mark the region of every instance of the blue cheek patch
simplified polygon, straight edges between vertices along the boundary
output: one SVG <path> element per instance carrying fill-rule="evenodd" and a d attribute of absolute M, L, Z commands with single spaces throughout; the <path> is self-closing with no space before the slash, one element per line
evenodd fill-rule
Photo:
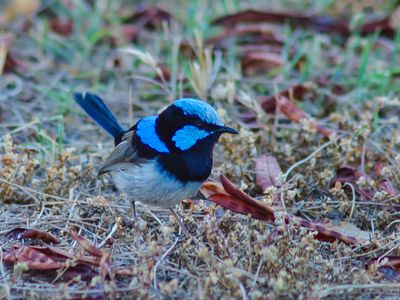
<path fill-rule="evenodd" d="M 174 105 L 182 110 L 185 115 L 190 115 L 199 117 L 203 122 L 211 124 L 218 125 L 222 126 L 223 124 L 219 119 L 217 114 L 214 108 L 205 102 L 199 100 L 188 98 L 184 98 L 178 100 L 174 102 Z"/>
<path fill-rule="evenodd" d="M 172 136 L 172 140 L 177 148 L 183 151 L 187 150 L 196 144 L 197 141 L 202 139 L 210 135 L 210 133 L 206 131 L 197 128 L 197 127 L 191 125 L 187 125 L 182 128 L 176 131 L 173 137 Z"/>
<path fill-rule="evenodd" d="M 157 117 L 155 116 L 149 116 L 140 120 L 137 124 L 136 134 L 138 135 L 142 143 L 157 151 L 157 152 L 164 153 L 169 153 L 169 151 L 167 147 L 163 141 L 159 138 L 156 132 L 155 126 Z"/>

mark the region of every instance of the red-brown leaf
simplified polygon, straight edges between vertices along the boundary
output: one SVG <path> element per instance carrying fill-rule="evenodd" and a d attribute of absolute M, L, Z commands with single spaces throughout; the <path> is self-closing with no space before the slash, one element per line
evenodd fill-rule
<path fill-rule="evenodd" d="M 205 181 L 200 188 L 200 192 L 207 198 L 215 194 L 221 194 L 228 195 L 228 194 L 224 189 L 221 183 L 217 182 L 209 181 Z"/>
<path fill-rule="evenodd" d="M 11 230 L 5 236 L 9 239 L 13 239 L 17 240 L 26 239 L 40 240 L 47 243 L 59 244 L 60 242 L 56 237 L 49 233 L 33 229 L 20 228 L 16 228 Z"/>
<path fill-rule="evenodd" d="M 241 199 L 227 195 L 223 194 L 215 194 L 207 198 L 208 200 L 213 202 L 225 208 L 234 212 L 239 213 L 246 215 L 251 215 L 251 217 L 257 219 L 265 221 L 274 222 L 275 218 L 272 212 L 268 211 L 265 207 L 261 207 L 253 203 L 246 202 Z"/>
<path fill-rule="evenodd" d="M 103 278 L 109 278 L 111 275 L 110 259 L 110 255 L 107 253 L 97 248 L 86 239 L 85 238 L 78 235 L 74 229 L 70 228 L 69 232 L 72 238 L 82 247 L 92 255 L 100 258 L 99 267 L 100 265 L 100 274 L 101 274 Z"/>
<path fill-rule="evenodd" d="M 384 276 L 386 280 L 393 280 L 400 277 L 400 256 L 386 256 L 384 257 L 377 257 L 370 259 L 365 265 L 366 270 L 371 270 L 373 266 L 375 266 L 377 271 L 383 275 Z"/>
<path fill-rule="evenodd" d="M 395 197 L 397 194 L 397 190 L 390 179 L 383 173 L 383 171 L 386 166 L 386 164 L 382 162 L 377 162 L 374 167 L 374 173 L 378 176 L 379 180 L 378 184 L 380 190 L 384 191 L 390 195 L 391 197 Z"/>
<path fill-rule="evenodd" d="M 70 227 L 69 232 L 71 236 L 78 244 L 92 255 L 98 257 L 102 257 L 105 253 L 101 250 L 97 248 L 92 244 L 85 238 L 77 234 L 77 233 L 72 227 L 71 229 Z"/>
<path fill-rule="evenodd" d="M 275 113 L 276 110 L 277 98 L 284 97 L 290 99 L 294 98 L 295 99 L 301 100 L 308 91 L 309 89 L 303 85 L 302 84 L 298 84 L 283 90 L 278 93 L 274 95 L 266 96 L 260 98 L 261 106 L 265 112 L 270 113 Z"/>
<path fill-rule="evenodd" d="M 132 15 L 131 17 L 127 18 L 126 22 L 138 25 L 141 27 L 156 28 L 161 28 L 163 22 L 169 22 L 175 18 L 167 11 L 158 7 L 152 6 L 153 7 L 148 7 L 141 10 Z"/>
<path fill-rule="evenodd" d="M 253 218 L 269 222 L 275 222 L 275 210 L 271 207 L 267 206 L 261 202 L 256 200 L 239 189 L 231 182 L 226 177 L 222 175 L 220 179 L 225 192 L 223 193 L 213 193 L 213 191 L 220 191 L 220 185 L 210 182 L 206 184 L 201 191 L 207 190 L 205 194 L 212 194 L 207 199 L 225 208 L 238 213 L 249 215 Z M 316 238 L 323 241 L 332 242 L 336 240 L 340 240 L 350 244 L 356 244 L 364 242 L 365 240 L 346 235 L 330 229 L 322 224 L 315 223 L 290 215 L 285 215 L 285 222 L 288 223 L 293 221 L 299 225 L 307 228 L 311 231 L 316 231 L 317 233 Z"/>
<path fill-rule="evenodd" d="M 72 20 L 68 19 L 65 19 L 58 18 L 51 20 L 49 23 L 51 30 L 56 33 L 63 36 L 70 36 L 74 29 L 74 24 Z"/>
<path fill-rule="evenodd" d="M 284 45 L 284 38 L 278 33 L 274 32 L 271 27 L 260 26 L 258 23 L 254 25 L 248 25 L 244 27 L 239 28 L 233 27 L 226 28 L 223 32 L 211 37 L 210 37 L 205 40 L 205 44 L 214 46 L 216 48 L 227 48 L 231 46 L 230 39 L 236 39 L 235 43 L 238 44 L 249 44 L 249 43 L 258 45 L 263 44 L 273 45 L 281 47 Z"/>
<path fill-rule="evenodd" d="M 62 278 L 67 281 L 70 281 L 74 279 L 78 276 L 80 276 L 81 280 L 88 282 L 92 282 L 93 278 L 98 276 L 99 272 L 92 266 L 88 264 L 80 263 L 76 264 L 76 265 L 69 267 L 66 271 L 62 273 Z M 105 298 L 101 298 L 99 299 L 103 299 Z"/>
<path fill-rule="evenodd" d="M 244 54 L 241 60 L 241 64 L 242 68 L 246 75 L 253 76 L 262 73 L 268 72 L 272 70 L 283 66 L 284 62 L 281 56 L 273 53 L 261 52 L 248 51 L 244 53 Z"/>
<path fill-rule="evenodd" d="M 212 21 L 212 24 L 222 25 L 225 27 L 232 27 L 239 23 L 272 23 L 285 24 L 287 21 L 296 26 L 307 28 L 321 32 L 333 33 L 342 35 L 346 37 L 350 36 L 352 32 L 350 24 L 350 20 L 335 18 L 326 15 L 304 14 L 300 12 L 275 11 L 267 11 L 247 10 L 240 12 L 220 17 Z M 378 31 L 382 34 L 390 37 L 394 37 L 395 30 L 391 23 L 391 15 L 375 20 L 368 20 L 361 26 L 360 31 L 364 35 L 373 33 Z"/>
<path fill-rule="evenodd" d="M 379 181 L 379 189 L 385 192 L 392 197 L 394 197 L 397 195 L 397 191 L 391 181 L 387 179 L 386 179 Z"/>
<path fill-rule="evenodd" d="M 261 188 L 264 192 L 268 188 L 272 186 L 279 187 L 279 182 L 278 178 L 281 172 L 281 169 L 277 160 L 274 156 L 268 155 L 269 156 L 263 155 L 256 159 L 256 167 L 255 165 L 256 173 L 256 180 L 257 186 Z"/>
<path fill-rule="evenodd" d="M 325 137 L 329 137 L 332 133 L 332 131 L 320 125 L 315 121 L 309 118 L 307 114 L 302 110 L 295 105 L 292 101 L 285 97 L 278 97 L 277 99 L 278 109 L 290 120 L 295 122 L 299 122 L 304 119 L 306 119 L 310 120 L 312 128 L 313 127 L 314 128 Z"/>
<path fill-rule="evenodd" d="M 3 260 L 5 263 L 12 264 L 22 263 L 26 265 L 30 270 L 52 270 L 62 268 L 63 264 L 54 260 L 48 256 L 42 253 L 31 247 L 27 246 L 22 246 L 22 247 L 9 250 L 3 253 Z"/>
<path fill-rule="evenodd" d="M 358 179 L 362 176 L 368 178 L 368 176 L 355 168 L 347 166 L 343 166 L 345 167 L 339 168 L 336 172 L 336 177 L 333 182 L 350 183 L 351 183 L 354 187 L 358 194 L 362 195 L 368 199 L 372 199 L 374 195 L 373 191 L 367 188 L 361 186 L 357 184 Z"/>

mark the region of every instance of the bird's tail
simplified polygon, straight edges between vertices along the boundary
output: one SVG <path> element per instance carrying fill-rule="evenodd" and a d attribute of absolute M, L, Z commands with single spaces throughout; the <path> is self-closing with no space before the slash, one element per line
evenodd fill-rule
<path fill-rule="evenodd" d="M 74 99 L 90 117 L 94 119 L 99 125 L 116 139 L 120 137 L 124 134 L 125 130 L 121 126 L 114 115 L 106 105 L 101 98 L 94 94 L 88 93 L 74 93 Z"/>

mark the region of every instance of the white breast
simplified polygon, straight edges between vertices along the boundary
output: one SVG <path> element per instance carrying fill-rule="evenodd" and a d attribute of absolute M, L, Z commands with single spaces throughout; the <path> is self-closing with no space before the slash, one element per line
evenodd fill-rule
<path fill-rule="evenodd" d="M 121 192 L 125 193 L 135 201 L 141 202 L 142 204 L 166 208 L 173 207 L 181 201 L 194 195 L 201 184 L 201 182 L 192 182 L 182 183 L 164 171 L 161 170 L 156 160 L 148 160 L 150 161 L 137 165 L 132 164 L 132 167 L 116 170 L 112 172 L 113 181 L 116 186 Z"/>

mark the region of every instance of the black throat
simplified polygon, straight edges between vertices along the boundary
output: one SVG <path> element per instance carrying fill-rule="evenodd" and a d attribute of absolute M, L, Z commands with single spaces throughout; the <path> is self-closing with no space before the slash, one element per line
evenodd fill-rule
<path fill-rule="evenodd" d="M 178 179 L 183 182 L 193 181 L 202 182 L 208 178 L 211 172 L 213 162 L 212 153 L 216 138 L 215 136 L 210 136 L 200 141 L 194 146 L 188 150 L 176 152 L 175 151 L 168 154 L 161 154 L 158 159 L 163 169 Z"/>

